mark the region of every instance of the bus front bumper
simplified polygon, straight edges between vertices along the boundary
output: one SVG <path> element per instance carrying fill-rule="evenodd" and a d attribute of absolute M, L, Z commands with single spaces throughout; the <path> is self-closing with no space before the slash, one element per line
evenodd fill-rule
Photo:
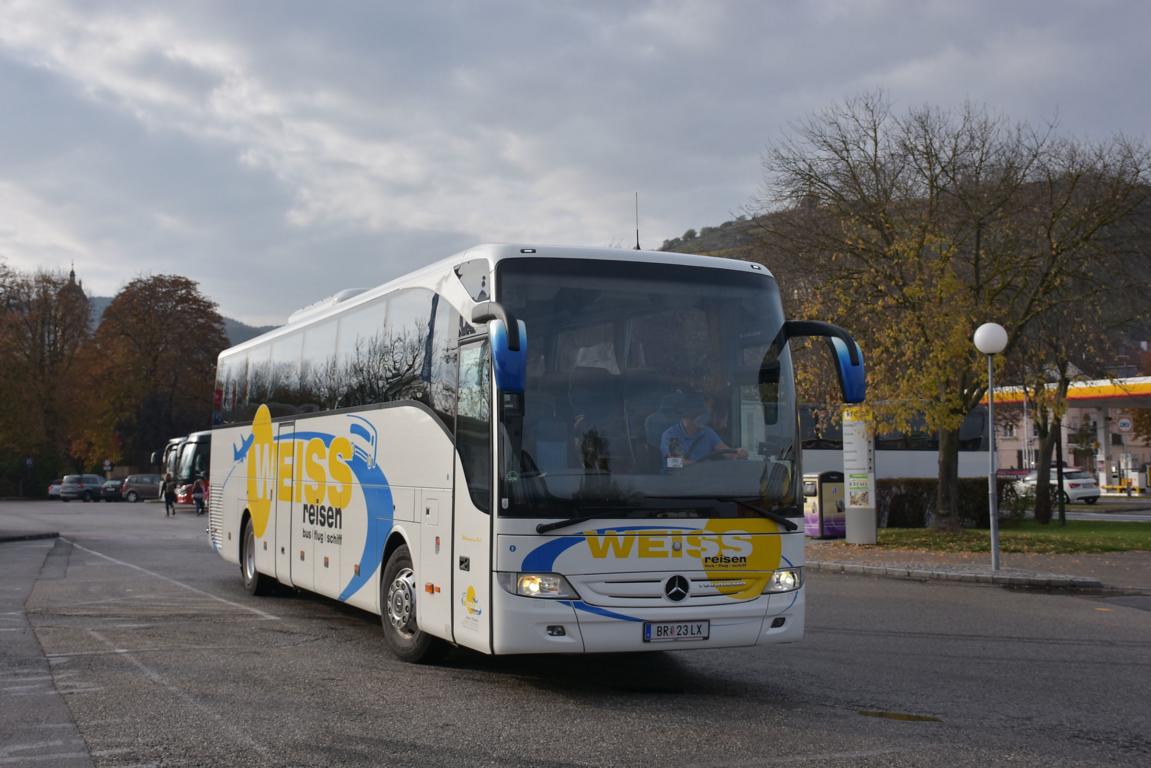
<path fill-rule="evenodd" d="M 523 653 L 637 652 L 751 646 L 759 644 L 797 642 L 804 635 L 805 589 L 794 592 L 762 596 L 756 599 L 726 604 L 685 607 L 662 607 L 625 610 L 592 605 L 580 600 L 549 600 L 516 596 L 498 589 L 495 597 L 494 652 L 498 654 Z M 707 622 L 707 638 L 663 641 L 645 641 L 645 623 Z"/>

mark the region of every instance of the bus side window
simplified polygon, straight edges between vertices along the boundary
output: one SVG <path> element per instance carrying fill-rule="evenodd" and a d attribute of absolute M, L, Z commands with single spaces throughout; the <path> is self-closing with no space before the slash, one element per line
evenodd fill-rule
<path fill-rule="evenodd" d="M 484 343 L 462 346 L 459 351 L 459 362 L 458 403 L 456 425 L 456 443 L 468 487 L 474 504 L 482 511 L 490 512 L 491 442 L 491 428 L 490 355 L 488 343 Z"/>
<path fill-rule="evenodd" d="M 432 356 L 424 363 L 430 368 L 430 393 L 431 407 L 448 431 L 453 429 L 457 398 L 458 350 L 456 346 L 456 338 L 459 322 L 459 315 L 448 302 L 437 297 L 435 301 L 435 318 L 432 333 Z"/>

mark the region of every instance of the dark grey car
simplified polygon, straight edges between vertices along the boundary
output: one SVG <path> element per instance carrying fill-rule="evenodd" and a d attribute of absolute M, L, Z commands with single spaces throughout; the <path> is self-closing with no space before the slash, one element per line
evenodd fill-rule
<path fill-rule="evenodd" d="M 74 499 L 80 499 L 86 502 L 91 501 L 99 501 L 102 497 L 102 489 L 105 479 L 99 475 L 89 474 L 82 475 L 65 475 L 60 488 L 60 499 L 64 501 L 70 501 Z"/>
<path fill-rule="evenodd" d="M 142 500 L 159 498 L 159 486 L 162 478 L 157 474 L 139 474 L 126 477 L 122 484 L 120 494 L 123 499 L 130 502 L 136 502 Z"/>

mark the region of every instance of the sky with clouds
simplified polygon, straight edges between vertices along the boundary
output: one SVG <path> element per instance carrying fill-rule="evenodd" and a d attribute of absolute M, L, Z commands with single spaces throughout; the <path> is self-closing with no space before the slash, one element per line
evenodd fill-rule
<path fill-rule="evenodd" d="M 1057 116 L 1062 131 L 1083 138 L 1146 137 L 1151 113 L 1146 73 L 1151 72 L 1151 3 L 1138 0 L 914 2 L 910 0 L 519 0 L 130 2 L 126 0 L 0 0 L 0 259 L 17 268 L 75 269 L 91 293 L 108 296 L 137 274 L 180 273 L 196 279 L 227 315 L 255 323 L 280 323 L 294 309 L 348 286 L 370 286 L 479 242 L 527 242 L 629 247 L 634 241 L 634 193 L 639 193 L 642 243 L 650 248 L 691 228 L 716 225 L 743 211 L 759 191 L 762 155 L 790 124 L 836 101 L 882 87 L 899 111 L 926 103 L 954 107 L 969 99 L 1016 119 L 1041 123 Z"/>

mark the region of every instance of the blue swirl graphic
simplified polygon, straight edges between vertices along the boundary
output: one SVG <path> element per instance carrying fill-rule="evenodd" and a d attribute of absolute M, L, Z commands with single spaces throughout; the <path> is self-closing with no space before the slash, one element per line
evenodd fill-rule
<path fill-rule="evenodd" d="M 643 619 L 611 611 L 587 604 L 581 600 L 559 600 L 561 604 L 569 606 L 575 609 L 602 616 L 613 619 L 635 622 L 641 622 Z"/>
<path fill-rule="evenodd" d="M 349 464 L 363 492 L 366 509 L 367 532 L 362 553 L 359 560 L 361 571 L 350 580 L 337 598 L 344 602 L 368 583 L 381 564 L 382 556 L 387 537 L 392 528 L 394 517 L 393 497 L 387 480 L 378 463 L 369 469 L 364 457 L 357 453 Z"/>

